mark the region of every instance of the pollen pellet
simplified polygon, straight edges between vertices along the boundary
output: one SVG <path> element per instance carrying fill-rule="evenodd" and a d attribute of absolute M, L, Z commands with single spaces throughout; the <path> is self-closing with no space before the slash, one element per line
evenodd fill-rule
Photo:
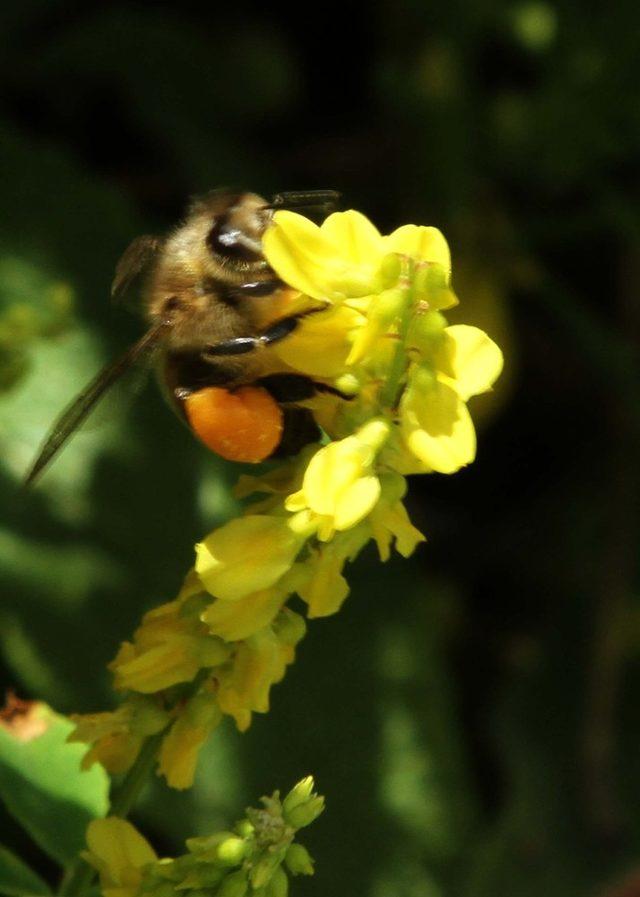
<path fill-rule="evenodd" d="M 254 386 L 246 386 L 233 391 L 218 387 L 208 387 L 193 393 L 184 400 L 184 407 L 188 421 L 195 435 L 210 449 L 225 459 L 240 462 L 258 463 L 271 455 L 280 442 L 283 430 L 283 413 L 276 401 L 265 388 Z"/>

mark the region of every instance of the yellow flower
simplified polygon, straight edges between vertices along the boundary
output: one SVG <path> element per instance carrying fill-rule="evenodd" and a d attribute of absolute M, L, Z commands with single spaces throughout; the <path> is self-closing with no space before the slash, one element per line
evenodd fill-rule
<path fill-rule="evenodd" d="M 305 563 L 306 578 L 301 579 L 296 591 L 307 604 L 309 618 L 324 617 L 337 612 L 349 593 L 349 585 L 341 572 L 347 560 L 353 560 L 371 537 L 370 529 L 363 523 L 346 532 L 336 534 L 331 541 L 312 549 Z"/>
<path fill-rule="evenodd" d="M 327 379 L 336 378 L 345 372 L 351 363 L 352 337 L 368 320 L 357 310 L 339 305 L 301 319 L 299 325 L 291 336 L 274 347 L 275 354 L 294 370 L 310 377 Z"/>
<path fill-rule="evenodd" d="M 247 638 L 266 626 L 270 625 L 292 593 L 298 590 L 298 585 L 301 580 L 304 564 L 295 564 L 273 585 L 233 600 L 215 599 L 203 612 L 201 618 L 211 632 L 229 642 L 234 642 Z"/>
<path fill-rule="evenodd" d="M 406 446 L 424 466 L 401 472 L 419 472 L 431 470 L 443 473 L 452 473 L 474 460 L 476 449 L 475 430 L 465 402 L 471 396 L 488 391 L 502 369 L 502 354 L 494 342 L 480 329 L 463 325 L 457 325 L 433 331 L 430 346 L 428 334 L 422 341 L 423 354 L 430 357 L 425 363 L 413 365 L 400 405 L 401 428 Z"/>
<path fill-rule="evenodd" d="M 291 528 L 286 517 L 262 515 L 249 515 L 235 520 L 215 530 L 196 547 L 196 571 L 206 589 L 216 597 L 229 600 L 234 600 L 271 586 L 291 567 L 306 538 Z"/>
<path fill-rule="evenodd" d="M 379 293 L 390 285 L 384 271 L 385 258 L 391 253 L 405 254 L 416 260 L 441 266 L 448 272 L 450 268 L 450 255 L 446 240 L 436 228 L 405 225 L 385 238 L 363 214 L 353 210 L 331 214 L 319 227 L 297 213 L 283 210 L 274 215 L 273 223 L 263 237 L 263 251 L 270 265 L 284 282 L 308 296 L 317 300 L 339 301 L 345 297 L 354 298 L 366 297 Z"/>
<path fill-rule="evenodd" d="M 374 470 L 376 454 L 389 435 L 389 426 L 384 420 L 375 420 L 362 427 L 356 434 L 321 448 L 312 458 L 305 473 L 301 490 L 291 495 L 285 502 L 285 506 L 290 512 L 309 510 L 312 514 L 318 530 L 318 538 L 322 541 L 328 541 L 336 532 L 352 528 L 370 512 L 378 500 L 380 493 L 380 484 Z"/>
<path fill-rule="evenodd" d="M 193 697 L 182 707 L 176 720 L 162 742 L 159 760 L 159 772 L 165 776 L 169 786 L 181 790 L 188 788 L 192 785 L 200 749 L 210 734 L 222 719 L 222 712 L 210 688 L 205 688 L 202 692 Z"/>
<path fill-rule="evenodd" d="M 401 423 L 404 439 L 410 451 L 430 470 L 442 473 L 452 473 L 474 460 L 476 448 L 475 430 L 466 406 L 454 389 L 436 378 L 429 368 L 416 367 L 410 376 L 409 383 L 400 403 Z"/>
<path fill-rule="evenodd" d="M 221 711 L 233 716 L 240 731 L 245 731 L 250 725 L 252 712 L 267 712 L 269 708 L 269 693 L 271 686 L 283 678 L 287 665 L 293 662 L 296 644 L 304 634 L 304 623 L 298 615 L 288 610 L 273 626 L 264 628 L 250 637 L 238 643 L 233 658 L 216 673 L 218 684 L 217 698 Z"/>
<path fill-rule="evenodd" d="M 396 551 L 404 557 L 409 557 L 420 542 L 425 541 L 425 537 L 411 522 L 401 499 L 406 492 L 406 482 L 404 478 L 394 473 L 387 473 L 381 479 L 382 491 L 381 500 L 371 513 L 370 524 L 373 537 L 376 541 L 381 561 L 386 562 L 390 556 L 391 543 L 395 540 Z"/>
<path fill-rule="evenodd" d="M 438 347 L 434 360 L 435 365 L 443 381 L 450 383 L 464 402 L 471 397 L 489 391 L 501 372 L 503 365 L 503 356 L 497 345 L 479 328 L 466 325 L 454 325 L 444 329 L 444 338 Z"/>
<path fill-rule="evenodd" d="M 298 214 L 283 210 L 274 215 L 273 223 L 263 237 L 263 252 L 270 265 L 284 282 L 308 296 L 318 300 L 337 299 L 343 296 L 367 296 L 377 291 L 379 269 L 384 253 L 383 239 L 372 223 L 362 214 L 353 210 L 330 215 L 320 227 Z"/>
<path fill-rule="evenodd" d="M 117 690 L 131 690 L 147 694 L 155 693 L 179 683 L 192 681 L 200 669 L 218 665 L 228 657 L 230 648 L 220 639 L 212 636 L 197 617 L 200 607 L 197 597 L 193 596 L 185 601 L 178 600 L 161 606 L 144 616 L 141 626 L 134 635 L 134 643 L 124 643 L 109 667 L 114 673 Z M 190 578 L 189 585 L 194 583 Z"/>
<path fill-rule="evenodd" d="M 126 820 L 116 817 L 92 820 L 87 829 L 87 840 L 88 850 L 82 855 L 99 873 L 101 890 L 104 897 L 134 897 L 141 882 L 144 868 L 158 859 L 155 852 L 143 836 Z"/>
<path fill-rule="evenodd" d="M 144 740 L 149 736 L 161 731 L 169 722 L 169 715 L 150 698 L 138 696 L 132 696 L 115 711 L 90 714 L 72 714 L 70 718 L 76 727 L 67 740 L 71 742 L 80 742 L 91 744 L 91 748 L 83 758 L 82 767 L 89 768 L 96 762 L 100 762 L 108 771 L 115 774 L 127 771 L 135 761 Z"/>

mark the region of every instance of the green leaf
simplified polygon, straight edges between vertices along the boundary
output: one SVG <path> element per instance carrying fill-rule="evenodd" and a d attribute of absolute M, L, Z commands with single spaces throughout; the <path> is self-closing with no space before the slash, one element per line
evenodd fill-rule
<path fill-rule="evenodd" d="M 36 873 L 32 870 L 19 858 L 5 847 L 0 844 L 0 894 L 4 897 L 23 897 L 23 895 L 45 895 L 51 892 L 48 887 L 39 877 Z"/>
<path fill-rule="evenodd" d="M 65 743 L 73 727 L 69 720 L 55 713 L 46 704 L 34 703 L 26 711 L 17 715 L 9 726 L 0 730 L 0 795 L 9 811 L 45 852 L 62 865 L 69 863 L 84 846 L 86 828 L 90 820 L 105 815 L 108 805 L 108 776 L 98 764 L 86 771 L 81 770 L 80 764 L 86 749 L 83 745 Z"/>

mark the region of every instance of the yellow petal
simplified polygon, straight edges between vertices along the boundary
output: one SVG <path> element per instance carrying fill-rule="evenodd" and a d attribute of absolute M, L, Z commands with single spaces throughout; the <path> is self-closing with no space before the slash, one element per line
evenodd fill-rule
<path fill-rule="evenodd" d="M 354 526 L 370 513 L 376 504 L 380 496 L 380 482 L 376 476 L 361 477 L 344 491 L 337 502 L 334 517 L 334 525 L 337 531 L 345 530 Z"/>
<path fill-rule="evenodd" d="M 166 736 L 163 740 L 159 757 L 159 771 L 167 780 L 168 786 L 181 790 L 192 786 L 198 758 L 201 747 L 222 718 L 222 713 L 212 693 L 198 694 L 188 702 Z"/>
<path fill-rule="evenodd" d="M 228 600 L 234 600 L 274 584 L 291 566 L 304 541 L 303 537 L 291 531 L 285 518 L 262 515 L 251 515 L 234 520 L 215 530 L 201 543 L 196 546 L 196 569 L 205 588 L 214 596 Z"/>
<path fill-rule="evenodd" d="M 129 883 L 133 872 L 156 860 L 156 854 L 144 837 L 126 820 L 116 817 L 92 820 L 87 829 L 87 843 L 90 853 L 89 860 L 99 871 L 108 884 L 118 885 Z"/>
<path fill-rule="evenodd" d="M 262 240 L 263 253 L 269 264 L 286 284 L 315 299 L 324 300 L 331 298 L 334 291 L 332 277 L 343 272 L 345 267 L 340 258 L 338 248 L 322 234 L 320 228 L 304 216 L 284 209 L 275 213 L 272 224 L 265 233 Z"/>
<path fill-rule="evenodd" d="M 382 259 L 384 251 L 384 244 L 382 236 L 372 223 L 360 212 L 353 210 L 333 213 L 323 222 L 320 228 L 322 235 L 328 239 L 334 246 L 338 247 L 343 257 L 350 265 L 357 266 L 369 265 L 372 271 L 376 271 Z"/>
<path fill-rule="evenodd" d="M 446 240 L 441 232 L 435 227 L 418 226 L 409 224 L 401 227 L 388 236 L 384 238 L 386 252 L 395 252 L 407 255 L 416 260 L 432 262 L 440 265 L 448 271 L 452 268 L 449 248 Z"/>
<path fill-rule="evenodd" d="M 317 560 L 312 566 L 313 572 L 307 583 L 298 589 L 298 594 L 308 605 L 308 618 L 315 618 L 327 616 L 337 612 L 349 593 L 349 586 L 341 571 L 344 563 L 344 558 L 324 556 L 321 551 Z"/>
<path fill-rule="evenodd" d="M 475 431 L 468 410 L 455 391 L 443 383 L 436 381 L 430 389 L 415 395 L 411 392 L 409 400 L 403 400 L 401 411 L 403 433 L 408 447 L 418 459 L 438 473 L 452 473 L 474 460 L 476 447 Z"/>
<path fill-rule="evenodd" d="M 226 601 L 218 598 L 202 613 L 202 619 L 209 627 L 212 633 L 228 641 L 237 641 L 248 637 L 271 623 L 288 596 L 286 591 L 276 586 L 249 594 L 236 601 Z"/>
<path fill-rule="evenodd" d="M 303 491 L 309 508 L 316 513 L 322 515 L 333 515 L 338 500 L 342 492 L 361 475 L 363 463 L 362 446 L 356 438 L 352 436 L 338 442 L 332 443 L 321 449 L 313 456 L 305 473 L 303 484 Z"/>
<path fill-rule="evenodd" d="M 488 391 L 503 368 L 503 357 L 500 349 L 482 329 L 466 325 L 454 325 L 445 328 L 445 337 L 438 349 L 434 360 L 437 368 L 455 381 L 454 388 L 465 402 L 469 397 Z"/>
<path fill-rule="evenodd" d="M 274 346 L 274 353 L 287 364 L 299 372 L 313 377 L 332 378 L 339 376 L 344 371 L 351 348 L 350 334 L 365 324 L 365 318 L 357 312 L 343 306 L 337 306 L 302 319 L 299 326 L 291 336 Z"/>

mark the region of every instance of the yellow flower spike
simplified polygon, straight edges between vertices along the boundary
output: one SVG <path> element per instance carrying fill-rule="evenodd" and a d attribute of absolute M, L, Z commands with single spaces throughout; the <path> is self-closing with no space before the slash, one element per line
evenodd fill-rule
<path fill-rule="evenodd" d="M 291 567 L 304 542 L 306 537 L 292 531 L 286 518 L 264 515 L 249 515 L 235 520 L 215 530 L 196 547 L 196 570 L 205 589 L 216 597 L 228 600 L 233 600 L 271 586 Z"/>
<path fill-rule="evenodd" d="M 454 382 L 450 384 L 454 387 L 463 401 L 475 395 L 488 391 L 501 373 L 503 365 L 502 352 L 486 333 L 478 328 L 466 325 L 454 325 L 446 328 L 443 340 L 439 346 L 434 360 L 438 369 Z"/>
<path fill-rule="evenodd" d="M 434 263 L 443 267 L 448 273 L 451 269 L 451 259 L 448 244 L 441 231 L 434 227 L 418 226 L 410 224 L 396 229 L 393 233 L 383 238 L 385 251 L 406 255 L 415 260 Z"/>
<path fill-rule="evenodd" d="M 163 740 L 159 757 L 159 773 L 164 775 L 169 786 L 181 791 L 192 786 L 200 749 L 210 734 L 222 720 L 222 712 L 212 691 L 206 690 L 189 699 L 181 710 L 178 717 Z"/>
<path fill-rule="evenodd" d="M 472 462 L 475 458 L 476 444 L 475 430 L 466 406 L 454 389 L 438 380 L 427 369 L 419 368 L 414 373 L 412 380 L 403 397 L 400 406 L 402 433 L 407 446 L 416 457 L 433 471 L 449 474 Z"/>
<path fill-rule="evenodd" d="M 105 819 L 94 819 L 89 824 L 86 835 L 88 850 L 82 856 L 99 872 L 101 889 L 105 897 L 134 897 L 142 880 L 142 871 L 147 865 L 156 861 L 157 857 L 151 846 L 129 821 L 116 817 L 109 817 Z"/>

